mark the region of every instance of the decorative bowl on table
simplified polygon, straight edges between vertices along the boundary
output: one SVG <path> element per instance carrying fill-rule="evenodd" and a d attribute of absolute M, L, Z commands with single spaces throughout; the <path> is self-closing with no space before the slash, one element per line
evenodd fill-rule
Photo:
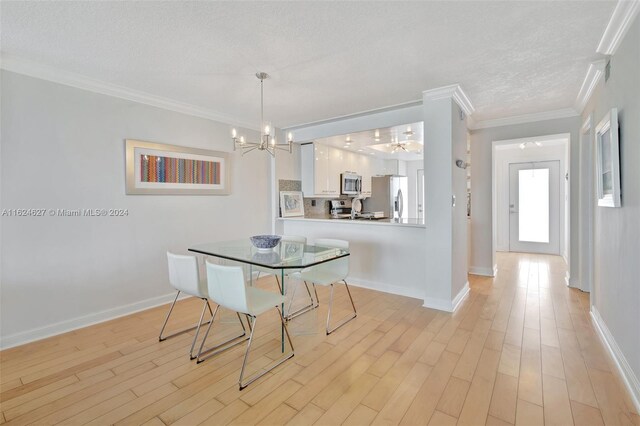
<path fill-rule="evenodd" d="M 256 236 L 249 237 L 253 245 L 260 251 L 269 251 L 275 247 L 281 240 L 281 236 L 275 235 L 256 235 Z"/>

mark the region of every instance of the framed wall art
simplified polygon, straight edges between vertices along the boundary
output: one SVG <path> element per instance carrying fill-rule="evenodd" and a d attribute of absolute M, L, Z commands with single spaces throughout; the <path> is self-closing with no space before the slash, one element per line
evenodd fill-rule
<path fill-rule="evenodd" d="M 126 194 L 135 195 L 227 195 L 231 193 L 230 178 L 230 165 L 228 153 L 223 152 L 192 148 L 127 139 L 125 144 L 126 150 Z"/>
<path fill-rule="evenodd" d="M 595 136 L 596 140 L 596 173 L 598 206 L 609 207 L 621 207 L 621 199 L 620 165 L 619 146 L 618 117 L 617 108 L 612 108 L 599 123 L 596 128 Z"/>
<path fill-rule="evenodd" d="M 280 201 L 281 217 L 285 217 L 304 216 L 304 212 L 303 193 L 300 191 L 280 191 Z"/>

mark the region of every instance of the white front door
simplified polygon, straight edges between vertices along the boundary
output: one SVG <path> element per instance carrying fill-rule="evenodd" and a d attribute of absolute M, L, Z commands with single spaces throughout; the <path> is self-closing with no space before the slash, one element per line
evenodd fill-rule
<path fill-rule="evenodd" d="M 417 218 L 419 219 L 423 218 L 424 188 L 424 169 L 418 169 L 417 172 Z"/>
<path fill-rule="evenodd" d="M 552 254 L 560 255 L 560 188 L 559 161 L 545 161 L 541 162 L 513 163 L 509 165 L 509 222 L 510 251 Z"/>

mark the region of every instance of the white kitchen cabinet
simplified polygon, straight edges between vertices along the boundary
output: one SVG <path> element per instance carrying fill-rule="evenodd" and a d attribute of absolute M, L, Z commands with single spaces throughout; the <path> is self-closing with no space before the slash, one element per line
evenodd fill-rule
<path fill-rule="evenodd" d="M 370 160 L 370 170 L 371 176 L 383 175 L 387 174 L 385 168 L 385 160 L 375 157 L 371 157 Z"/>
<path fill-rule="evenodd" d="M 301 148 L 301 164 L 302 190 L 305 197 L 335 197 L 340 195 L 340 172 L 335 171 L 341 167 L 342 155 L 340 150 L 321 144 L 304 144 Z"/>
<path fill-rule="evenodd" d="M 383 175 L 398 175 L 405 176 L 407 171 L 406 162 L 402 160 L 384 160 L 383 171 L 384 169 Z"/>
<path fill-rule="evenodd" d="M 328 146 L 328 168 L 327 167 L 328 173 L 326 191 L 327 194 L 333 196 L 340 196 L 341 173 L 345 172 L 344 165 L 346 151 Z"/>
<path fill-rule="evenodd" d="M 350 151 L 343 151 L 343 168 L 342 172 L 353 172 L 358 174 L 362 174 L 358 167 L 359 167 L 359 159 L 360 155 Z"/>
<path fill-rule="evenodd" d="M 302 145 L 301 152 L 301 160 L 302 188 L 305 197 L 338 197 L 340 193 L 341 174 L 348 171 L 361 175 L 363 179 L 361 191 L 363 195 L 367 197 L 371 196 L 371 177 L 377 175 L 398 174 L 398 160 L 385 160 L 369 155 L 344 150 L 330 146 L 316 143 Z"/>
<path fill-rule="evenodd" d="M 355 171 L 362 176 L 362 183 L 361 194 L 367 197 L 371 196 L 371 187 L 372 165 L 372 160 L 375 160 L 367 155 L 357 155 L 355 161 L 356 159 L 356 164 L 354 170 Z"/>

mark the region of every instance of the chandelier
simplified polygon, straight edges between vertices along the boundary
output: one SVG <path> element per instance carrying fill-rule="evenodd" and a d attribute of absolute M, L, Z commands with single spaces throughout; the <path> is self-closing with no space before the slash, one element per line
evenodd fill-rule
<path fill-rule="evenodd" d="M 239 148 L 242 149 L 242 155 L 257 149 L 263 151 L 267 151 L 274 157 L 276 149 L 285 150 L 292 154 L 293 137 L 291 132 L 288 134 L 286 143 L 278 143 L 275 137 L 271 135 L 272 129 L 270 124 L 264 121 L 263 83 L 265 79 L 269 78 L 268 74 L 264 72 L 257 72 L 256 77 L 260 80 L 261 92 L 261 122 L 260 129 L 261 133 L 259 142 L 249 142 L 245 140 L 244 136 L 238 136 L 236 129 L 232 129 L 232 138 L 234 146 L 234 151 Z"/>

